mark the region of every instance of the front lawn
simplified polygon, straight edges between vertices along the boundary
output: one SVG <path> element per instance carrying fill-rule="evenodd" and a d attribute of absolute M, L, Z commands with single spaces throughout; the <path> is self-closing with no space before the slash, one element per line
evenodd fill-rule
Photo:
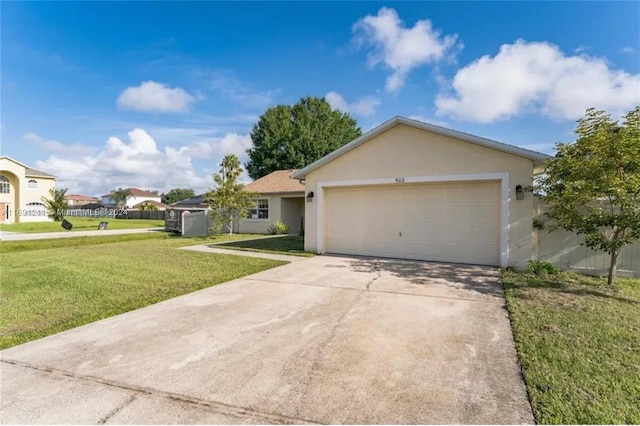
<path fill-rule="evenodd" d="M 616 289 L 607 289 L 605 280 L 564 273 L 546 277 L 505 271 L 503 280 L 517 347 L 536 421 L 542 424 L 640 424 L 640 279 L 618 279 Z"/>
<path fill-rule="evenodd" d="M 286 263 L 273 260 L 179 250 L 176 247 L 225 240 L 229 236 L 219 236 L 203 238 L 184 238 L 152 233 L 144 239 L 138 236 L 113 236 L 20 242 L 1 242 L 0 247 L 10 247 L 1 257 L 0 316 L 0 348 L 5 348 L 138 308 L 177 296 L 271 268 Z M 247 238 L 256 236 L 240 235 L 231 238 Z M 105 239 L 113 238 L 118 242 L 110 242 Z M 78 245 L 76 240 L 81 240 L 84 244 Z"/>
<path fill-rule="evenodd" d="M 123 219 L 88 217 L 67 217 L 65 218 L 74 225 L 71 231 L 80 231 L 97 230 L 99 223 L 104 221 L 108 223 L 107 230 L 117 229 L 131 229 L 164 227 L 164 220 Z M 66 230 L 61 227 L 61 222 L 24 222 L 26 223 L 4 224 L 0 224 L 0 231 L 27 233 L 63 232 Z"/>
<path fill-rule="evenodd" d="M 216 247 L 241 250 L 281 254 L 310 257 L 315 254 L 304 251 L 304 236 L 279 236 L 250 240 L 244 240 L 212 245 L 212 247 Z"/>

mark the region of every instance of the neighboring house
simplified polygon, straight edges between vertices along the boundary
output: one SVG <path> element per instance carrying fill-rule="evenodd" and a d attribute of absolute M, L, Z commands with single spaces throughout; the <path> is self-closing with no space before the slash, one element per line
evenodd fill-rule
<path fill-rule="evenodd" d="M 305 250 L 320 253 L 350 254 L 502 266 L 523 266 L 533 258 L 533 196 L 521 189 L 531 184 L 534 175 L 541 172 L 548 155 L 402 117 L 395 117 L 294 174 L 294 178 L 304 180 L 307 200 L 305 215 Z"/>
<path fill-rule="evenodd" d="M 55 186 L 55 176 L 32 168 L 18 161 L 3 155 L 0 159 L 0 223 L 34 222 L 41 221 L 50 221 L 46 207 L 42 202 L 42 197 L 48 198 L 50 189 Z"/>
<path fill-rule="evenodd" d="M 95 197 L 88 196 L 77 194 L 66 194 L 65 198 L 67 201 L 69 207 L 73 207 L 80 206 L 98 203 L 99 199 Z"/>
<path fill-rule="evenodd" d="M 131 208 L 136 205 L 145 201 L 154 201 L 161 204 L 161 197 L 156 193 L 149 191 L 143 190 L 136 188 L 127 188 L 131 191 L 131 195 L 127 197 L 126 202 L 125 208 Z M 113 193 L 109 193 L 101 197 L 102 204 L 106 206 L 114 207 L 117 203 L 113 199 Z"/>
<path fill-rule="evenodd" d="M 298 179 L 293 179 L 292 175 L 297 170 L 278 170 L 260 178 L 245 186 L 245 190 L 259 194 L 254 201 L 254 208 L 250 210 L 247 217 L 239 220 L 234 231 L 241 233 L 268 233 L 268 229 L 273 223 L 280 222 L 286 224 L 289 228 L 289 234 L 298 234 L 303 230 L 304 224 L 305 207 L 304 196 L 305 186 Z"/>
<path fill-rule="evenodd" d="M 234 221 L 234 232 L 241 233 L 251 233 L 266 234 L 270 226 L 277 222 L 281 222 L 289 226 L 289 233 L 296 234 L 302 231 L 304 224 L 304 185 L 298 180 L 291 177 L 296 170 L 280 170 L 271 173 L 245 186 L 245 190 L 258 194 L 254 202 L 254 206 L 248 213 L 248 217 Z M 205 201 L 205 193 L 198 196 L 171 204 L 171 207 L 187 209 L 208 209 L 208 205 Z"/>

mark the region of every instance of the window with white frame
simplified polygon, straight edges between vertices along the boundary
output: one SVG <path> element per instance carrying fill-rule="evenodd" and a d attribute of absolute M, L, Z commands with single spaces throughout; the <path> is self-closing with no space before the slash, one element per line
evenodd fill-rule
<path fill-rule="evenodd" d="M 28 188 L 33 189 L 37 189 L 38 185 L 37 181 L 33 179 L 32 179 L 28 181 Z"/>
<path fill-rule="evenodd" d="M 254 207 L 249 212 L 249 219 L 269 219 L 269 199 L 258 199 L 254 201 Z"/>
<path fill-rule="evenodd" d="M 9 179 L 4 176 L 0 175 L 0 193 L 7 194 L 11 193 L 10 192 L 10 187 L 11 187 Z"/>

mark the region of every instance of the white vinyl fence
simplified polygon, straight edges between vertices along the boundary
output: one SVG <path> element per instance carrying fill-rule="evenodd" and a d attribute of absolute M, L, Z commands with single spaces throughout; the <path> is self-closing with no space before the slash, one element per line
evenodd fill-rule
<path fill-rule="evenodd" d="M 607 275 L 611 257 L 607 253 L 594 251 L 581 244 L 584 240 L 582 236 L 559 229 L 549 232 L 546 228 L 541 230 L 534 229 L 534 259 L 549 261 L 561 268 L 591 275 Z M 640 277 L 640 240 L 635 243 L 625 247 L 618 259 L 618 277 Z M 542 217 L 546 206 L 543 200 L 534 200 L 534 217 Z"/>

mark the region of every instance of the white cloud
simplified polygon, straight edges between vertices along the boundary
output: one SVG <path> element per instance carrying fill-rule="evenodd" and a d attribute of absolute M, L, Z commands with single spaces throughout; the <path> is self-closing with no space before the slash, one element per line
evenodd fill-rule
<path fill-rule="evenodd" d="M 430 63 L 436 63 L 454 55 L 461 46 L 457 41 L 457 35 L 448 35 L 442 36 L 438 30 L 433 30 L 431 20 L 418 20 L 412 28 L 406 27 L 395 10 L 390 8 L 381 8 L 377 15 L 369 15 L 361 19 L 353 25 L 354 39 L 358 46 L 371 45 L 374 50 L 369 54 L 368 63 L 372 67 L 382 63 L 392 70 L 392 74 L 387 78 L 386 89 L 391 92 L 396 92 L 402 88 L 406 78 L 412 69 Z"/>
<path fill-rule="evenodd" d="M 194 169 L 193 159 L 211 159 L 211 167 L 216 170 L 221 157 L 229 153 L 241 154 L 250 144 L 250 135 L 229 134 L 223 137 L 176 148 L 172 147 L 159 148 L 153 137 L 145 129 L 136 128 L 128 133 L 128 143 L 117 137 L 109 137 L 105 144 L 96 155 L 52 155 L 45 160 L 36 162 L 36 167 L 50 172 L 58 177 L 57 186 L 68 188 L 70 192 L 85 193 L 89 195 L 100 195 L 118 187 L 135 187 L 164 191 L 177 187 L 192 187 L 198 192 L 203 192 L 212 186 L 213 182 L 209 174 L 202 175 Z"/>
<path fill-rule="evenodd" d="M 636 51 L 635 50 L 633 47 L 627 46 L 628 47 L 624 47 L 621 49 L 619 50 L 623 53 L 632 54 Z"/>
<path fill-rule="evenodd" d="M 195 158 L 204 159 L 212 159 L 221 158 L 228 154 L 235 154 L 243 161 L 248 158 L 246 151 L 252 146 L 252 142 L 250 134 L 242 135 L 230 133 L 221 138 L 216 138 L 209 141 L 200 141 L 190 146 L 181 148 L 181 152 Z"/>
<path fill-rule="evenodd" d="M 95 148 L 79 144 L 67 145 L 54 140 L 48 140 L 30 131 L 21 138 L 25 141 L 36 145 L 47 152 L 58 152 L 66 154 L 89 154 L 93 152 Z"/>
<path fill-rule="evenodd" d="M 430 124 L 443 127 L 450 127 L 449 123 L 445 121 L 429 117 L 427 117 L 420 115 L 410 115 L 408 118 Z"/>
<path fill-rule="evenodd" d="M 240 81 L 228 72 L 214 72 L 211 83 L 213 89 L 220 93 L 227 99 L 231 101 L 247 107 L 263 108 L 273 103 L 275 96 L 279 90 L 256 91 L 251 85 Z"/>
<path fill-rule="evenodd" d="M 364 97 L 352 103 L 348 103 L 341 94 L 331 91 L 326 94 L 325 98 L 333 109 L 351 113 L 361 116 L 369 116 L 375 114 L 376 108 L 382 103 L 378 98 L 371 96 Z"/>
<path fill-rule="evenodd" d="M 527 42 L 519 39 L 513 44 L 503 45 L 496 56 L 484 56 L 463 68 L 458 70 L 452 81 L 453 93 L 440 93 L 435 100 L 439 114 L 448 114 L 467 120 L 488 123 L 525 113 L 537 113 L 559 120 L 574 120 L 584 115 L 587 108 L 592 107 L 603 109 L 614 115 L 620 114 L 640 103 L 640 74 L 631 74 L 624 71 L 611 69 L 605 59 L 585 55 L 567 56 L 555 45 L 545 42 Z"/>
<path fill-rule="evenodd" d="M 146 81 L 135 87 L 129 87 L 122 92 L 117 101 L 118 106 L 123 109 L 127 109 L 139 111 L 165 113 L 186 112 L 191 104 L 197 99 L 181 88 L 170 88 L 161 83 L 150 81 Z"/>

